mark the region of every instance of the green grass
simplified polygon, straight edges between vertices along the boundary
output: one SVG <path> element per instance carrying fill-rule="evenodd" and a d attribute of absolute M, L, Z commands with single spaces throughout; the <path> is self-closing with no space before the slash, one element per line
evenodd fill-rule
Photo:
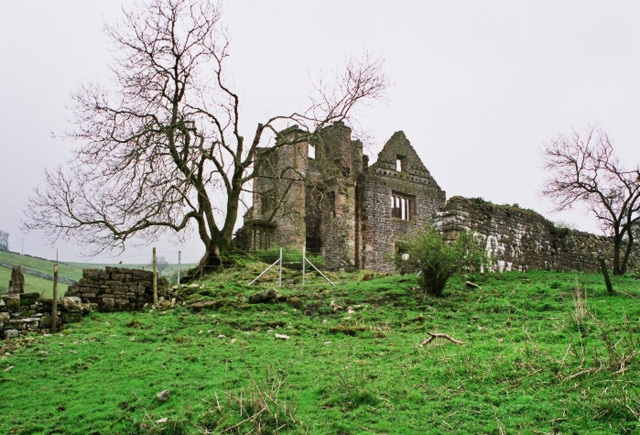
<path fill-rule="evenodd" d="M 184 307 L 165 312 L 94 314 L 67 328 L 62 335 L 26 337 L 24 345 L 0 360 L 0 383 L 4 405 L 0 433 L 120 433 L 271 433 L 282 425 L 281 432 L 307 433 L 632 433 L 640 430 L 640 286 L 630 278 L 614 278 L 617 294 L 609 297 L 599 275 L 540 272 L 477 275 L 452 279 L 443 298 L 423 298 L 415 294 L 416 280 L 411 276 L 373 277 L 362 273 L 330 276 L 339 286 L 332 287 L 309 275 L 312 284 L 301 289 L 299 272 L 286 272 L 284 294 L 301 298 L 305 307 L 299 311 L 284 304 L 247 305 L 246 296 L 274 284 L 276 274 L 270 274 L 255 288 L 245 284 L 262 269 L 259 264 L 207 278 L 190 297 L 192 301 L 210 299 L 220 301 L 216 309 L 195 313 Z M 441 332 L 465 343 L 460 346 L 442 337 L 420 347 L 429 332 Z M 155 395 L 166 388 L 172 395 L 165 403 L 157 401 Z M 471 278 L 481 287 L 468 290 L 463 283 Z"/>
<path fill-rule="evenodd" d="M 53 275 L 54 269 L 55 261 L 48 260 L 40 258 L 4 251 L 0 251 L 0 262 L 2 262 L 17 265 L 38 271 L 46 274 Z M 59 263 L 59 276 L 78 281 L 82 275 L 82 266 L 65 264 L 65 263 Z"/>

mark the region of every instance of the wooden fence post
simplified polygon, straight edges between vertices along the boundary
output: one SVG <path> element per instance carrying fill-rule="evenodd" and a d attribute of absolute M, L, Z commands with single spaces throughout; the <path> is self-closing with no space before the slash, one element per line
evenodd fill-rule
<path fill-rule="evenodd" d="M 54 264 L 54 276 L 53 289 L 52 306 L 51 321 L 51 325 L 50 329 L 52 334 L 57 332 L 57 308 L 58 286 L 58 264 Z"/>
<path fill-rule="evenodd" d="M 157 281 L 157 260 L 156 249 L 157 248 L 153 247 L 152 261 L 153 265 L 153 297 L 154 305 L 158 305 Z"/>

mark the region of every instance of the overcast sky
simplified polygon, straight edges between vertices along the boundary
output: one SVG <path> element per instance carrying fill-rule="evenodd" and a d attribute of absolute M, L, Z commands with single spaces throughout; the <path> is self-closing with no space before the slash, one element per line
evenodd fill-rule
<path fill-rule="evenodd" d="M 223 19 L 232 38 L 229 74 L 243 102 L 243 134 L 251 136 L 257 122 L 276 114 L 286 114 L 305 107 L 313 79 L 330 74 L 349 58 L 366 52 L 385 59 L 385 68 L 393 84 L 384 101 L 361 108 L 357 114 L 358 128 L 366 133 L 366 145 L 373 162 L 385 141 L 396 131 L 403 130 L 425 164 L 448 197 L 459 195 L 531 208 L 553 220 L 571 223 L 580 229 L 598 232 L 594 219 L 581 210 L 559 215 L 552 213 L 552 205 L 539 195 L 544 177 L 540 147 L 558 134 L 598 122 L 610 135 L 624 160 L 633 165 L 640 161 L 640 1 L 492 1 L 425 1 L 327 0 L 311 2 L 284 0 L 229 0 Z M 71 93 L 83 82 L 107 80 L 112 53 L 101 24 L 113 20 L 126 0 L 22 0 L 3 3 L 0 25 L 3 64 L 0 70 L 0 120 L 2 127 L 0 229 L 10 233 L 10 250 L 54 259 L 58 248 L 61 261 L 149 262 L 151 249 L 129 247 L 120 257 L 82 258 L 82 247 L 60 242 L 50 247 L 39 233 L 22 233 L 19 228 L 28 196 L 43 180 L 44 167 L 53 168 L 66 160 L 75 144 L 50 135 L 65 132 Z M 197 239 L 181 247 L 169 236 L 157 242 L 159 253 L 173 263 L 181 249 L 183 262 L 196 262 L 204 251 Z"/>

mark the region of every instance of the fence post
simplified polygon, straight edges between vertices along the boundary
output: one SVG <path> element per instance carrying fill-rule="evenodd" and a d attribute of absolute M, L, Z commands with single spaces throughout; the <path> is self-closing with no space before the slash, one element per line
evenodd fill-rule
<path fill-rule="evenodd" d="M 280 247 L 279 267 L 279 275 L 278 286 L 281 287 L 282 285 L 282 274 L 283 256 L 283 249 L 284 248 Z"/>
<path fill-rule="evenodd" d="M 181 251 L 179 251 L 178 254 L 178 269 L 177 280 L 177 284 L 180 285 L 181 275 Z"/>
<path fill-rule="evenodd" d="M 153 299 L 154 305 L 158 305 L 157 281 L 157 260 L 156 249 L 154 246 L 152 252 L 153 275 Z"/>
<path fill-rule="evenodd" d="M 305 277 L 306 265 L 306 245 L 303 245 L 302 252 L 302 287 L 306 286 L 305 285 L 305 283 L 306 275 Z"/>
<path fill-rule="evenodd" d="M 51 325 L 50 329 L 52 334 L 57 332 L 57 307 L 58 285 L 58 264 L 54 264 L 54 276 L 53 289 L 52 306 L 51 321 Z"/>

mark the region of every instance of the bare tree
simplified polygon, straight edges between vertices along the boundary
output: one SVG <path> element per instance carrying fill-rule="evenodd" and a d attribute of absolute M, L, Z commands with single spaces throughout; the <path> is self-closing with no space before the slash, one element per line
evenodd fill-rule
<path fill-rule="evenodd" d="M 633 226 L 640 222 L 640 166 L 628 170 L 623 166 L 615 153 L 614 146 L 607 134 L 598 127 L 592 126 L 581 132 L 574 131 L 569 135 L 562 135 L 548 143 L 544 149 L 545 168 L 550 171 L 550 177 L 546 182 L 543 194 L 554 200 L 558 210 L 565 210 L 580 202 L 587 204 L 598 220 L 603 230 L 611 237 L 613 245 L 613 271 L 617 276 L 625 273 L 634 242 Z"/>
<path fill-rule="evenodd" d="M 47 190 L 36 190 L 29 204 L 23 228 L 45 230 L 55 238 L 75 239 L 94 248 L 94 253 L 120 248 L 134 235 L 152 241 L 162 232 L 171 231 L 183 236 L 188 229 L 195 228 L 206 250 L 199 264 L 201 273 L 220 264 L 222 252 L 230 246 L 244 188 L 255 176 L 253 169 L 258 148 L 287 126 L 297 124 L 312 134 L 329 123 L 347 118 L 353 107 L 363 100 L 380 98 L 388 83 L 379 61 L 349 62 L 333 88 L 318 87 L 318 95 L 305 111 L 272 117 L 257 125 L 248 141 L 241 132 L 241 107 L 238 95 L 228 86 L 224 68 L 229 48 L 228 39 L 220 27 L 221 8 L 206 0 L 152 0 L 133 10 L 123 10 L 123 20 L 105 28 L 119 54 L 112 69 L 115 85 L 112 91 L 96 85 L 85 86 L 75 95 L 74 130 L 70 135 L 82 143 L 66 167 L 46 172 Z M 298 135 L 296 141 L 309 140 Z"/>

